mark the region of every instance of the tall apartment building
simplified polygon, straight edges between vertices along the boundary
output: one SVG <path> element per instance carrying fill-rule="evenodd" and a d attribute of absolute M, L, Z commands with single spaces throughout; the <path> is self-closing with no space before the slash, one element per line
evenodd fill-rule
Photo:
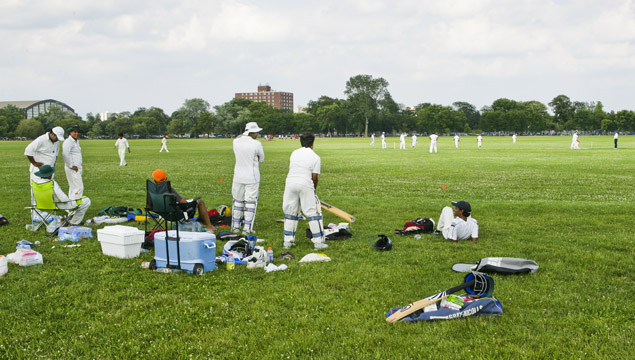
<path fill-rule="evenodd" d="M 258 92 L 244 93 L 235 93 L 235 98 L 241 98 L 248 99 L 255 102 L 264 102 L 275 107 L 279 109 L 284 109 L 293 112 L 293 93 L 273 91 L 269 85 L 258 85 Z"/>

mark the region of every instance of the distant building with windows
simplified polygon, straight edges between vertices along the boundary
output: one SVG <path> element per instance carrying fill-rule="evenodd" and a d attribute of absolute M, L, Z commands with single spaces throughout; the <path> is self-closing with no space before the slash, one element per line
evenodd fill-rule
<path fill-rule="evenodd" d="M 255 102 L 264 102 L 277 108 L 287 110 L 293 113 L 293 93 L 288 92 L 284 92 L 272 91 L 271 86 L 267 85 L 258 85 L 258 92 L 244 93 L 235 93 L 235 98 L 239 98 L 248 99 Z"/>
<path fill-rule="evenodd" d="M 0 108 L 12 105 L 25 110 L 27 119 L 33 118 L 39 115 L 48 111 L 50 107 L 55 106 L 60 107 L 63 111 L 68 112 L 74 115 L 77 115 L 73 108 L 72 108 L 66 104 L 56 100 L 50 99 L 45 100 L 25 101 L 16 101 L 0 102 Z"/>

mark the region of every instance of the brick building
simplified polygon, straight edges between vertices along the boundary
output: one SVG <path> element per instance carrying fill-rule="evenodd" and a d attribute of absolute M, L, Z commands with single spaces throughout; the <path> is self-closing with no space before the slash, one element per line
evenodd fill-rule
<path fill-rule="evenodd" d="M 255 102 L 264 102 L 277 108 L 287 110 L 293 113 L 293 93 L 273 91 L 269 85 L 258 85 L 258 92 L 244 93 L 235 93 L 235 98 L 241 98 L 248 99 Z"/>

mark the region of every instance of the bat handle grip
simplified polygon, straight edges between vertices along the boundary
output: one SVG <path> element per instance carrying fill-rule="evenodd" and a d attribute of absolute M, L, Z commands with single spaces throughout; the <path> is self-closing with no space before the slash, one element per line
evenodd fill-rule
<path fill-rule="evenodd" d="M 451 294 L 463 289 L 467 288 L 475 284 L 475 279 L 473 279 L 469 281 L 454 287 L 447 290 L 446 293 L 447 294 Z"/>

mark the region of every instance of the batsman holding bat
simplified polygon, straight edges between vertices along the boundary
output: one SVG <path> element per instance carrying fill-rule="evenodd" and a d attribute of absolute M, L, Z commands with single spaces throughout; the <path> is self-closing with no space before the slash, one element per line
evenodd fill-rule
<path fill-rule="evenodd" d="M 320 157 L 313 151 L 314 135 L 310 133 L 303 133 L 300 138 L 301 148 L 294 151 L 290 157 L 289 171 L 286 180 L 283 202 L 284 220 L 284 248 L 290 248 L 295 245 L 295 237 L 301 210 L 308 219 L 315 250 L 323 249 L 328 247 L 325 240 L 320 202 L 315 192 L 318 184 L 318 177 L 320 173 L 321 163 Z"/>

